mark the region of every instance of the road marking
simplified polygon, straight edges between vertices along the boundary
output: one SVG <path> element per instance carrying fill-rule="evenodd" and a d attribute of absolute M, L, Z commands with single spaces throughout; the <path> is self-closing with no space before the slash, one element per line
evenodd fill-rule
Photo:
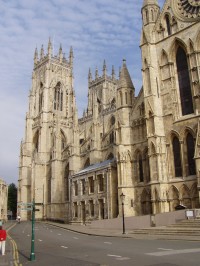
<path fill-rule="evenodd" d="M 13 249 L 12 247 L 13 252 L 13 256 L 14 264 L 16 266 L 22 266 L 22 264 L 20 264 L 19 259 L 19 255 L 17 245 L 15 241 L 13 240 L 9 234 L 10 233 L 8 233 L 8 237 L 11 243 L 12 243 Z M 14 225 L 7 229 L 7 232 L 9 232 L 9 230 L 10 230 L 15 226 L 17 225 L 15 223 Z"/>
<path fill-rule="evenodd" d="M 130 258 L 128 257 L 122 257 L 120 258 L 116 258 L 116 260 L 120 260 L 121 261 L 126 260 L 130 260 Z"/>
<path fill-rule="evenodd" d="M 110 242 L 104 242 L 104 244 L 113 244 Z"/>
<path fill-rule="evenodd" d="M 58 235 L 63 235 L 59 233 Z"/>
<path fill-rule="evenodd" d="M 160 248 L 157 249 L 162 250 L 166 250 L 164 251 L 170 250 L 174 250 L 172 249 Z"/>
<path fill-rule="evenodd" d="M 40 240 L 40 242 L 44 240 L 38 239 L 39 242 Z"/>
<path fill-rule="evenodd" d="M 72 238 L 77 239 L 78 239 L 80 238 L 74 237 Z"/>
<path fill-rule="evenodd" d="M 183 254 L 192 253 L 196 253 L 200 252 L 200 248 L 195 248 L 197 249 L 190 249 L 176 250 L 172 250 L 164 251 L 149 253 L 145 253 L 146 255 L 155 256 L 165 256 L 172 255 Z"/>
<path fill-rule="evenodd" d="M 107 256 L 119 258 L 123 257 L 118 255 L 107 254 Z"/>
<path fill-rule="evenodd" d="M 27 236 L 30 237 L 29 233 Z"/>
<path fill-rule="evenodd" d="M 60 246 L 63 248 L 68 249 L 68 247 L 64 246 Z"/>

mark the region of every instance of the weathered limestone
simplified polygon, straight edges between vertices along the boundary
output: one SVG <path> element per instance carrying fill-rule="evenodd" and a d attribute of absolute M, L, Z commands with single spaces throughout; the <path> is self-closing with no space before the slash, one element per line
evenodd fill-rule
<path fill-rule="evenodd" d="M 21 145 L 18 202 L 31 202 L 34 197 L 40 211 L 36 213 L 36 218 L 44 219 L 62 220 L 66 222 L 83 223 L 98 219 L 110 219 L 122 214 L 120 194 L 125 194 L 124 210 L 126 216 L 133 216 L 173 211 L 179 203 L 193 209 L 199 207 L 200 167 L 200 128 L 199 124 L 200 112 L 199 104 L 200 94 L 200 24 L 199 11 L 200 5 L 195 1 L 179 1 L 166 0 L 161 12 L 157 0 L 144 0 L 142 8 L 142 14 L 143 22 L 141 40 L 143 86 L 137 97 L 124 59 L 118 80 L 113 67 L 110 77 L 104 60 L 103 65 L 103 72 L 101 76 L 96 68 L 93 80 L 91 69 L 88 75 L 88 104 L 82 118 L 78 119 L 73 82 L 73 51 L 71 47 L 68 60 L 64 56 L 61 46 L 57 56 L 52 56 L 50 40 L 48 46 L 48 51 L 46 55 L 42 46 L 39 60 L 37 50 L 35 51 L 32 84 L 29 100 L 29 110 L 26 116 L 26 131 L 25 138 Z M 26 211 L 20 214 L 24 220 L 30 216 Z M 186 7 L 185 2 L 194 8 Z"/>
<path fill-rule="evenodd" d="M 3 221 L 7 221 L 7 210 L 8 194 L 8 187 L 6 183 L 3 179 L 0 178 L 0 220 Z"/>

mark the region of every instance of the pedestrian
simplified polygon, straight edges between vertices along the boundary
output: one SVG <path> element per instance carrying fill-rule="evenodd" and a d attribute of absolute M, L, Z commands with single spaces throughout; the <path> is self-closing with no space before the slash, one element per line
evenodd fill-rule
<path fill-rule="evenodd" d="M 5 255 L 5 247 L 6 239 L 7 235 L 6 230 L 5 231 L 1 225 L 0 228 L 0 244 L 1 254 L 4 255 Z"/>
<path fill-rule="evenodd" d="M 18 224 L 19 223 L 20 223 L 21 218 L 19 214 L 17 217 Z"/>

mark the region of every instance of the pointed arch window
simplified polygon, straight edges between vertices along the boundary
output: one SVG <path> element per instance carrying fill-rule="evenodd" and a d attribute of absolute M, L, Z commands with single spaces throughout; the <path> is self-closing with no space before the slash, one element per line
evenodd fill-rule
<path fill-rule="evenodd" d="M 63 132 L 61 132 L 61 150 L 63 150 L 64 149 L 66 144 L 66 140 L 65 136 Z"/>
<path fill-rule="evenodd" d="M 123 105 L 123 103 L 122 92 L 120 92 L 120 104 Z"/>
<path fill-rule="evenodd" d="M 149 182 L 150 180 L 150 167 L 149 160 L 148 151 L 146 151 L 144 155 L 145 165 L 145 174 L 146 182 Z"/>
<path fill-rule="evenodd" d="M 154 21 L 154 10 L 151 9 L 151 19 L 153 23 Z"/>
<path fill-rule="evenodd" d="M 64 178 L 65 185 L 64 183 L 65 188 L 64 186 L 65 196 L 65 200 L 68 201 L 69 201 L 69 165 L 68 163 L 65 169 Z"/>
<path fill-rule="evenodd" d="M 128 104 L 128 95 L 126 91 L 125 94 L 125 103 Z"/>
<path fill-rule="evenodd" d="M 183 48 L 179 46 L 178 51 L 177 49 L 176 59 L 177 69 L 179 86 L 180 94 L 181 101 L 182 115 L 185 115 L 190 114 L 194 112 L 193 107 L 192 95 L 191 90 L 190 80 L 188 66 L 187 57 L 185 52 Z"/>
<path fill-rule="evenodd" d="M 182 170 L 181 159 L 180 144 L 179 139 L 176 137 L 173 138 L 173 144 L 172 142 L 173 148 L 174 163 L 175 177 L 179 177 L 182 176 Z"/>
<path fill-rule="evenodd" d="M 168 36 L 171 35 L 171 28 L 169 16 L 170 15 L 166 14 L 165 17 L 167 29 Z"/>
<path fill-rule="evenodd" d="M 194 158 L 194 153 L 195 149 L 193 136 L 189 133 L 188 132 L 186 139 L 187 150 L 187 154 L 188 170 L 188 174 L 191 175 L 195 175 L 196 173 L 195 163 Z"/>
<path fill-rule="evenodd" d="M 139 155 L 139 162 L 138 160 L 139 166 L 139 178 L 140 182 L 144 182 L 143 167 L 142 157 L 143 156 Z"/>
<path fill-rule="evenodd" d="M 62 111 L 63 109 L 63 93 L 61 88 L 61 84 L 62 83 L 58 82 L 54 90 L 54 110 Z"/>

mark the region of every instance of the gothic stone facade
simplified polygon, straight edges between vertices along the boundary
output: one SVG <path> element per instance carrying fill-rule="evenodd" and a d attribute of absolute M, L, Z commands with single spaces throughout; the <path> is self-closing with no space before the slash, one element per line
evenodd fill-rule
<path fill-rule="evenodd" d="M 78 119 L 73 82 L 73 52 L 71 48 L 68 60 L 64 57 L 61 47 L 57 56 L 52 56 L 51 42 L 49 41 L 47 55 L 42 47 L 39 60 L 37 50 L 35 51 L 33 77 L 29 100 L 29 109 L 26 116 L 26 129 L 25 140 L 21 143 L 18 202 L 30 202 L 34 197 L 40 211 L 35 214 L 38 219 L 44 218 L 69 222 L 84 222 L 96 219 L 110 219 L 121 215 L 121 193 L 125 194 L 124 210 L 126 216 L 133 216 L 173 211 L 176 205 L 181 204 L 191 208 L 199 208 L 200 166 L 200 29 L 200 2 L 193 0 L 167 0 L 161 10 L 156 0 L 144 0 L 142 8 L 142 27 L 141 42 L 143 86 L 137 97 L 124 59 L 118 80 L 113 67 L 110 77 L 104 61 L 102 76 L 96 69 L 94 79 L 90 70 L 88 77 L 88 104 L 82 118 Z M 21 216 L 26 220 L 29 216 L 28 212 L 22 212 Z"/>
<path fill-rule="evenodd" d="M 7 209 L 8 193 L 8 187 L 6 183 L 3 179 L 0 178 L 0 220 L 5 221 L 7 220 Z"/>

